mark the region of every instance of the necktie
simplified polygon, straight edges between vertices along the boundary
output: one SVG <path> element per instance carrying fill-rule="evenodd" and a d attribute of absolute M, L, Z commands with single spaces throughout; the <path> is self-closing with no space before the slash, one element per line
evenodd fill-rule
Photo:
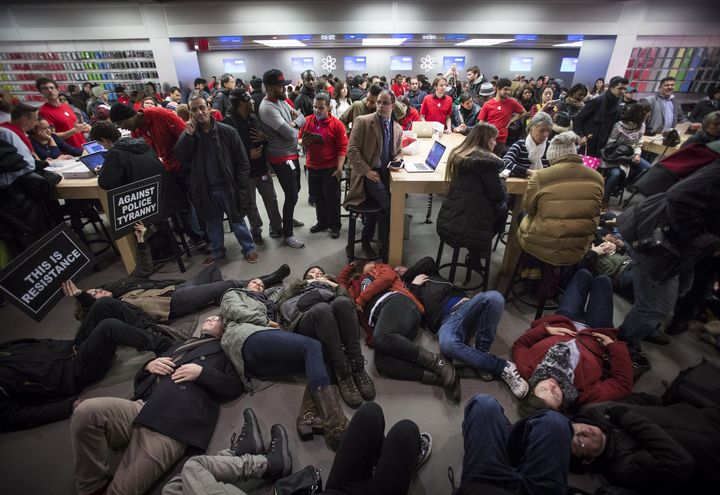
<path fill-rule="evenodd" d="M 391 159 L 391 148 L 390 119 L 382 119 L 383 129 L 383 144 L 381 160 L 381 168 L 385 167 L 389 163 Z"/>

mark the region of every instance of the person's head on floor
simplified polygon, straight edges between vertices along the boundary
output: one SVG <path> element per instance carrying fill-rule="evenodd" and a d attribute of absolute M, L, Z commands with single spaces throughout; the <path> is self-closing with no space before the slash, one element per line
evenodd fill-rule
<path fill-rule="evenodd" d="M 221 338 L 225 330 L 225 323 L 223 318 L 219 315 L 213 315 L 206 318 L 203 322 L 201 326 L 201 335 L 206 334 L 210 335 L 217 338 Z"/>
<path fill-rule="evenodd" d="M 117 141 L 121 138 L 121 134 L 117 127 L 114 123 L 106 121 L 100 121 L 93 124 L 90 131 L 89 138 L 99 143 L 107 150 L 111 149 Z"/>
<path fill-rule="evenodd" d="M 573 417 L 572 422 L 572 426 L 574 434 L 572 439 L 570 471 L 576 473 L 583 473 L 587 468 L 591 464 L 602 455 L 606 448 L 608 433 L 613 426 L 610 422 L 599 421 L 592 417 L 582 414 Z"/>
<path fill-rule="evenodd" d="M 364 274 L 366 274 L 373 270 L 378 265 L 373 261 L 369 261 L 363 265 L 362 272 Z"/>
<path fill-rule="evenodd" d="M 568 155 L 577 155 L 577 149 L 580 139 L 573 131 L 567 131 L 555 136 L 550 143 L 547 149 L 546 156 L 550 165 L 552 165 L 561 161 Z"/>
<path fill-rule="evenodd" d="M 265 288 L 264 283 L 261 279 L 257 278 L 253 279 L 252 279 L 247 283 L 246 288 L 247 289 L 253 292 L 259 293 L 263 293 Z"/>
<path fill-rule="evenodd" d="M 92 289 L 88 289 L 87 292 L 90 296 L 97 300 L 101 299 L 105 297 L 113 297 L 113 293 L 109 291 L 101 288 L 94 288 Z"/>
<path fill-rule="evenodd" d="M 116 103 L 111 106 L 110 113 L 110 118 L 112 122 L 118 125 L 118 127 L 132 131 L 140 127 L 142 120 L 140 114 L 127 105 L 120 103 Z"/>
<path fill-rule="evenodd" d="M 377 98 L 377 112 L 378 116 L 382 119 L 390 119 L 392 116 L 396 97 L 392 91 L 388 90 L 382 90 Z"/>
<path fill-rule="evenodd" d="M 315 265 L 310 267 L 304 272 L 303 276 L 303 280 L 309 280 L 321 278 L 326 276 L 324 269 L 319 266 Z"/>

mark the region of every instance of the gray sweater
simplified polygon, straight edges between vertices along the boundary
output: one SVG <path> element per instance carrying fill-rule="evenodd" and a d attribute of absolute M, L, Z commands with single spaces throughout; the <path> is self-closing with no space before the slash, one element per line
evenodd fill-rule
<path fill-rule="evenodd" d="M 268 139 L 267 153 L 270 158 L 277 157 L 282 157 L 297 154 L 298 138 L 298 130 L 305 124 L 305 117 L 301 114 L 293 121 L 297 124 L 296 128 L 289 125 L 293 120 L 291 115 L 292 109 L 285 101 L 279 100 L 275 102 L 270 100 L 267 97 L 262 100 L 259 111 L 259 115 L 263 129 Z"/>

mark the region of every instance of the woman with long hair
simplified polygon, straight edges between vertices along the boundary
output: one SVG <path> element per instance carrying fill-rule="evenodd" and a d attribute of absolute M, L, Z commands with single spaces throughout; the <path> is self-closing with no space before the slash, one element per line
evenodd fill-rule
<path fill-rule="evenodd" d="M 598 78 L 595 82 L 593 87 L 585 98 L 585 102 L 600 96 L 604 93 L 605 89 L 605 82 L 604 78 Z"/>
<path fill-rule="evenodd" d="M 588 93 L 588 90 L 586 86 L 582 84 L 574 84 L 569 90 L 567 96 L 558 103 L 557 108 L 558 112 L 567 112 L 571 119 L 584 107 L 584 100 Z"/>
<path fill-rule="evenodd" d="M 330 104 L 330 114 L 338 118 L 350 107 L 352 103 L 349 97 L 349 89 L 348 84 L 344 81 L 339 81 L 334 87 L 334 89 Z"/>

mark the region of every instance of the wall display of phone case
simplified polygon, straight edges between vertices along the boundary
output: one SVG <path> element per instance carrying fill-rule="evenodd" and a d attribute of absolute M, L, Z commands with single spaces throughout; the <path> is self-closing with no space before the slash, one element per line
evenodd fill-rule
<path fill-rule="evenodd" d="M 35 86 L 35 80 L 43 76 L 52 78 L 57 81 L 60 92 L 67 92 L 68 85 L 75 84 L 79 87 L 85 82 L 100 85 L 109 92 L 109 100 L 116 100 L 115 87 L 120 84 L 129 92 L 133 90 L 142 90 L 145 83 L 154 82 L 159 88 L 158 75 L 152 50 L 126 50 L 124 51 L 84 51 L 62 52 L 0 52 L 0 88 L 10 92 L 22 101 L 44 101 Z"/>
<path fill-rule="evenodd" d="M 660 80 L 666 77 L 676 77 L 675 91 L 689 93 L 706 93 L 711 86 L 720 82 L 720 48 L 714 47 L 652 47 L 648 48 L 636 47 L 632 51 L 625 75 L 632 85 L 636 86 L 640 93 L 652 93 L 657 91 Z"/>

